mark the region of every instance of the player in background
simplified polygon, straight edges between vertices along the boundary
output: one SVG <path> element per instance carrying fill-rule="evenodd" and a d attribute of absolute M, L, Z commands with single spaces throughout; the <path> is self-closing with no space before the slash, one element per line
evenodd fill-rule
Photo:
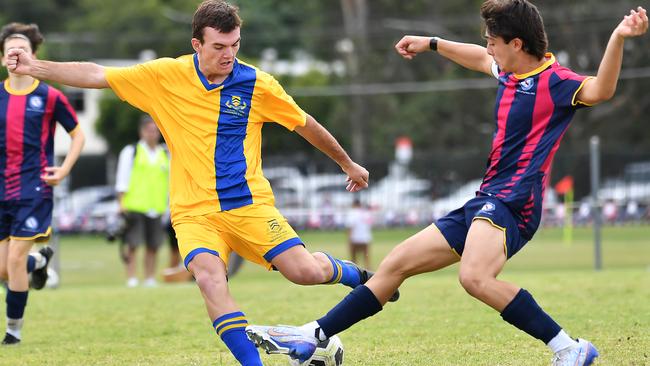
<path fill-rule="evenodd" d="M 346 225 L 348 233 L 348 245 L 352 261 L 357 263 L 357 253 L 360 253 L 363 258 L 365 268 L 371 268 L 369 248 L 372 241 L 372 231 L 373 219 L 371 210 L 360 202 L 360 198 L 355 198 L 346 218 Z"/>
<path fill-rule="evenodd" d="M 323 317 L 301 327 L 279 327 L 250 326 L 247 330 L 253 340 L 266 349 L 281 350 L 302 362 L 309 359 L 307 343 L 315 344 L 380 311 L 388 298 L 406 278 L 422 273 L 432 272 L 460 261 L 459 282 L 469 294 L 499 312 L 503 320 L 545 343 L 553 353 L 553 365 L 590 365 L 599 353 L 589 341 L 572 339 L 536 302 L 531 294 L 517 285 L 497 279 L 507 260 L 523 247 L 533 236 L 538 227 L 542 210 L 542 198 L 552 159 L 576 109 L 609 100 L 614 95 L 621 66 L 625 39 L 645 34 L 649 25 L 646 10 L 640 7 L 626 15 L 611 35 L 596 76 L 585 77 L 559 65 L 552 54 L 547 52 L 547 39 L 540 14 L 534 5 L 525 0 L 488 0 L 482 4 L 481 15 L 485 23 L 486 48 L 478 45 L 454 42 L 435 37 L 404 36 L 395 46 L 398 53 L 406 59 L 411 59 L 418 54 L 432 50 L 464 67 L 493 76 L 498 80 L 496 107 L 496 128 L 484 178 L 475 198 L 400 244 L 383 260 L 375 275 L 365 285 L 359 286 Z M 280 344 L 277 333 L 293 335 L 293 341 Z"/>
<path fill-rule="evenodd" d="M 31 76 L 18 74 L 8 67 L 9 76 L 0 87 L 0 175 L 3 179 L 0 183 L 0 277 L 7 281 L 6 308 L 7 326 L 2 345 L 18 344 L 21 340 L 21 332 L 29 285 L 28 272 L 32 275 L 31 288 L 41 289 L 47 280 L 47 266 L 53 254 L 51 247 L 43 247 L 37 252 L 29 254 L 35 242 L 47 241 L 50 235 L 53 204 L 52 199 L 52 188 L 67 176 L 79 156 L 85 140 L 83 132 L 78 126 L 76 115 L 64 95 L 58 90 Z M 0 43 L 3 55 L 2 64 L 6 66 L 10 50 L 19 50 L 33 58 L 39 46 L 44 40 L 36 24 L 9 23 L 0 30 Z M 54 136 L 57 121 L 71 136 L 71 146 L 62 165 L 54 167 Z"/>
<path fill-rule="evenodd" d="M 8 65 L 12 72 L 55 81 L 67 85 L 88 88 L 110 88 L 122 99 L 152 116 L 161 131 L 171 154 L 170 207 L 172 220 L 185 266 L 193 275 L 204 299 L 208 314 L 216 332 L 241 364 L 249 366 L 262 365 L 256 346 L 246 336 L 247 319 L 228 291 L 226 268 L 229 254 L 233 250 L 243 257 L 270 270 L 275 269 L 292 282 L 304 285 L 341 283 L 353 288 L 366 281 L 370 274 L 352 263 L 342 261 L 324 253 L 310 253 L 287 221 L 274 206 L 274 198 L 268 181 L 263 175 L 261 163 L 261 132 L 264 122 L 275 122 L 297 133 L 336 162 L 347 175 L 347 191 L 356 192 L 367 187 L 369 174 L 366 169 L 352 161 L 333 136 L 312 117 L 303 111 L 272 76 L 236 58 L 241 42 L 240 30 L 241 20 L 236 7 L 219 0 L 207 0 L 200 4 L 193 18 L 191 45 L 196 53 L 175 58 L 163 58 L 125 68 L 106 68 L 93 63 L 66 62 L 62 63 L 34 59 L 27 51 L 13 50 L 9 52 Z"/>

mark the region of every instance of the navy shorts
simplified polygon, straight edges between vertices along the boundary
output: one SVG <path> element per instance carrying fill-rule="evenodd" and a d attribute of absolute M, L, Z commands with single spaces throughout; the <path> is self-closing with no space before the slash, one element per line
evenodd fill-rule
<path fill-rule="evenodd" d="M 497 198 L 489 196 L 479 196 L 470 200 L 462 207 L 453 211 L 441 218 L 435 223 L 449 244 L 456 253 L 462 256 L 468 231 L 470 226 L 475 219 L 483 219 L 488 221 L 494 226 L 504 231 L 505 237 L 504 248 L 507 258 L 511 257 L 517 252 L 529 241 L 522 237 L 518 228 L 519 222 L 508 207 Z"/>
<path fill-rule="evenodd" d="M 27 240 L 46 241 L 49 237 L 51 230 L 51 226 L 53 203 L 51 199 L 24 199 L 22 200 L 0 201 L 0 241 L 8 238 L 22 240 Z"/>

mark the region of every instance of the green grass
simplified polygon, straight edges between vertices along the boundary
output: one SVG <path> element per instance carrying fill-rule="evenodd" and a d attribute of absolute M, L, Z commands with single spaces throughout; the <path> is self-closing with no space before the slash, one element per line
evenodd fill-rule
<path fill-rule="evenodd" d="M 127 289 L 115 246 L 93 237 L 64 237 L 61 242 L 62 268 L 62 285 L 59 289 L 30 292 L 22 345 L 0 349 L 0 365 L 236 365 L 235 361 L 213 331 L 198 290 L 193 283 L 161 286 L 153 289 Z M 598 346 L 602 354 L 598 365 L 650 365 L 650 227 L 606 228 L 603 241 L 604 271 L 594 272 L 591 233 L 588 229 L 576 229 L 573 246 L 563 245 L 560 230 L 545 230 L 508 264 L 502 277 L 528 289 L 542 306 L 573 336 L 588 338 Z M 402 287 L 402 297 L 398 303 L 387 306 L 383 312 L 351 328 L 341 335 L 345 348 L 345 365 L 409 365 L 549 365 L 550 353 L 544 345 L 502 321 L 497 313 L 465 294 L 457 280 L 457 266 L 442 271 L 411 278 Z M 231 280 L 231 292 L 252 322 L 266 324 L 301 324 L 322 315 L 349 291 L 341 286 L 303 287 L 291 284 L 276 273 L 270 273 L 248 262 L 241 272 Z M 346 256 L 344 233 L 304 232 L 302 236 L 312 250 L 322 249 L 339 256 Z M 376 231 L 371 254 L 375 264 L 396 244 L 416 230 Z M 287 365 L 284 357 L 262 355 L 265 365 Z M 162 251 L 161 262 L 166 262 L 166 251 Z"/>

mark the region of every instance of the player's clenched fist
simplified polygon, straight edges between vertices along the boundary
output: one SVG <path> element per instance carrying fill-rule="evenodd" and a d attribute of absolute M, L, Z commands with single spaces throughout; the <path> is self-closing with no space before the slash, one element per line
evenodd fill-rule
<path fill-rule="evenodd" d="M 13 73 L 20 74 L 29 74 L 32 58 L 32 57 L 29 53 L 22 49 L 12 48 L 7 51 L 7 67 L 8 71 Z"/>
<path fill-rule="evenodd" d="M 403 57 L 407 59 L 412 59 L 416 54 L 431 50 L 430 49 L 429 43 L 432 37 L 414 36 L 407 35 L 402 38 L 395 46 L 396 51 Z"/>

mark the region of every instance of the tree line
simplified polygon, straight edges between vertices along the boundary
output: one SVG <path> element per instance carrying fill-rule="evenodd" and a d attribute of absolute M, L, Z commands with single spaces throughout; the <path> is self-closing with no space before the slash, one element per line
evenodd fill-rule
<path fill-rule="evenodd" d="M 376 179 L 386 173 L 386 162 L 393 160 L 395 139 L 400 136 L 411 137 L 414 147 L 413 171 L 433 181 L 435 195 L 444 194 L 458 183 L 482 175 L 494 128 L 493 108 L 496 88 L 485 87 L 485 76 L 465 70 L 432 53 L 406 62 L 394 52 L 393 45 L 404 34 L 436 35 L 453 40 L 484 44 L 479 14 L 480 0 L 433 1 L 427 0 L 394 1 L 390 0 L 235 0 L 244 20 L 240 57 L 256 65 L 266 50 L 273 49 L 279 60 L 291 60 L 301 53 L 327 63 L 340 63 L 342 71 L 329 73 L 314 70 L 302 75 L 276 75 L 303 108 L 323 123 L 356 158 L 368 166 Z M 57 60 L 136 59 L 143 49 L 151 49 L 159 56 L 174 57 L 191 52 L 191 17 L 199 1 L 173 0 L 114 1 L 94 0 L 1 0 L 1 22 L 17 21 L 38 23 L 47 39 L 40 56 Z M 587 149 L 590 136 L 600 135 L 603 146 L 603 174 L 619 175 L 627 162 L 650 159 L 650 129 L 646 127 L 649 108 L 650 40 L 646 37 L 627 41 L 622 76 L 615 99 L 598 107 L 579 112 L 566 135 L 554 168 L 554 181 L 566 174 L 575 174 L 579 196 L 588 192 Z M 595 74 L 612 30 L 635 3 L 630 1 L 587 0 L 577 2 L 548 0 L 536 2 L 544 17 L 551 51 L 567 66 L 580 73 Z M 265 164 L 292 163 L 310 171 L 331 170 L 336 168 L 298 137 L 277 127 L 265 127 L 264 152 Z M 102 103 L 102 113 L 96 128 L 107 138 L 113 154 L 134 139 L 139 113 L 108 94 Z"/>

